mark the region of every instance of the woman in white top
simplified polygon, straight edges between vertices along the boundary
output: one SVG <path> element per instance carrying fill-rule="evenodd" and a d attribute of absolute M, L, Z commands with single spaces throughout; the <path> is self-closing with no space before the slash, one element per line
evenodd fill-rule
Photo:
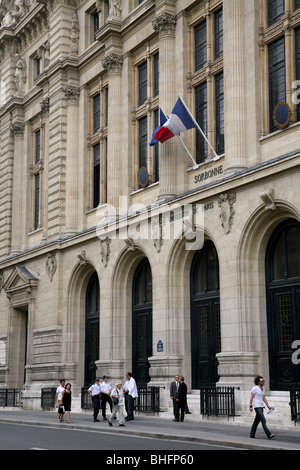
<path fill-rule="evenodd" d="M 111 394 L 112 402 L 113 406 L 112 413 L 109 418 L 108 421 L 109 426 L 113 426 L 112 421 L 115 417 L 117 414 L 117 418 L 119 422 L 119 426 L 125 426 L 124 423 L 123 402 L 123 398 L 124 392 L 122 387 L 122 383 L 123 382 L 119 381 L 116 383 L 116 387 L 112 390 Z"/>
<path fill-rule="evenodd" d="M 250 402 L 250 412 L 252 412 L 254 407 L 256 414 L 251 430 L 250 435 L 251 438 L 258 438 L 256 435 L 256 431 L 259 423 L 261 423 L 266 434 L 269 439 L 273 438 L 275 435 L 270 432 L 266 424 L 266 420 L 264 416 L 264 403 L 270 410 L 271 408 L 269 405 L 265 396 L 264 381 L 263 377 L 257 376 L 254 381 L 255 385 L 251 391 Z"/>

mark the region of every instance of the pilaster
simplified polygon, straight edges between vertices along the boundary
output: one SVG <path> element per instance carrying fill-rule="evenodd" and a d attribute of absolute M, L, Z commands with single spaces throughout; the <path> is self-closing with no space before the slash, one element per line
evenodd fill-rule
<path fill-rule="evenodd" d="M 244 42 L 244 14 L 245 2 L 238 0 L 226 0 L 223 4 L 224 26 L 224 74 L 225 100 L 225 131 L 226 153 L 226 173 L 231 174 L 246 168 L 247 167 L 245 138 L 246 122 L 245 99 L 245 65 Z"/>
<path fill-rule="evenodd" d="M 159 74 L 160 106 L 165 114 L 170 115 L 176 100 L 176 91 L 175 80 L 176 76 L 175 69 L 175 31 L 177 22 L 175 12 L 164 3 L 157 7 L 156 17 L 153 23 L 153 28 L 159 35 L 160 72 Z M 176 142 L 172 139 L 160 145 L 159 160 L 160 179 L 159 192 L 159 199 L 168 199 L 173 197 L 177 193 L 176 182 Z"/>
<path fill-rule="evenodd" d="M 22 213 L 23 188 L 23 155 L 24 135 L 25 125 L 21 122 L 14 122 L 11 127 L 11 132 L 14 137 L 14 155 L 13 180 L 12 213 L 12 231 L 11 254 L 18 254 L 21 250 L 21 236 L 23 228 L 21 215 Z"/>
<path fill-rule="evenodd" d="M 67 139 L 66 162 L 66 211 L 65 215 L 66 219 L 66 226 L 65 231 L 67 236 L 78 231 L 78 219 L 77 215 L 78 201 L 78 154 L 79 142 L 78 138 L 79 134 L 78 116 L 79 104 L 79 96 L 80 92 L 78 87 L 68 85 L 64 90 L 67 101 Z"/>

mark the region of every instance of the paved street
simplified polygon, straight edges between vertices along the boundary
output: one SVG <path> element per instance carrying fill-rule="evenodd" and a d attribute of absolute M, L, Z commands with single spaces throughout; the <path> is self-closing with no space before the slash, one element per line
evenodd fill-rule
<path fill-rule="evenodd" d="M 175 423 L 171 420 L 144 416 L 136 416 L 135 420 L 127 423 L 125 428 L 120 428 L 116 421 L 111 429 L 106 422 L 101 420 L 98 424 L 93 422 L 91 413 L 71 413 L 71 424 L 64 422 L 59 425 L 57 412 L 33 411 L 1 411 L 0 412 L 0 449 L 56 449 L 73 450 L 90 449 L 112 451 L 148 450 L 183 451 L 234 449 L 263 450 L 300 450 L 300 427 L 287 430 L 271 428 L 276 435 L 275 439 L 268 440 L 260 427 L 257 433 L 260 439 L 249 439 L 249 427 L 230 422 L 226 424 L 208 420 L 197 422 L 187 420 L 183 423 Z"/>
<path fill-rule="evenodd" d="M 215 445 L 202 443 L 194 443 L 133 436 L 128 436 L 107 431 L 100 434 L 96 431 L 77 431 L 65 429 L 59 429 L 35 426 L 8 424 L 0 423 L 0 450 L 91 450 L 120 451 L 145 450 L 148 451 L 159 451 L 163 450 L 175 453 L 179 451 L 184 451 L 187 453 L 202 450 L 230 450 L 230 448 L 219 445 Z"/>

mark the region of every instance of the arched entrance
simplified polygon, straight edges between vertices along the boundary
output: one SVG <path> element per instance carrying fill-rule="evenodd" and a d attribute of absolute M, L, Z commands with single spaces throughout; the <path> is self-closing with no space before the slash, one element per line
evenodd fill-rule
<path fill-rule="evenodd" d="M 143 259 L 137 267 L 133 280 L 133 286 L 132 297 L 133 301 L 132 316 L 132 365 L 133 373 L 137 383 L 140 385 L 145 385 L 150 381 L 149 372 L 150 365 L 148 359 L 148 358 L 152 356 L 152 276 L 150 264 L 147 259 Z"/>
<path fill-rule="evenodd" d="M 96 366 L 96 362 L 99 358 L 99 332 L 100 322 L 99 305 L 100 299 L 98 275 L 94 273 L 89 281 L 86 292 L 86 305 L 85 328 L 85 369 L 84 378 L 85 386 L 90 385 L 95 379 L 97 367 Z"/>
<path fill-rule="evenodd" d="M 287 391 L 300 382 L 300 375 L 299 366 L 292 364 L 292 342 L 300 339 L 300 223 L 294 219 L 288 219 L 277 227 L 271 237 L 267 248 L 265 261 L 266 271 L 266 289 L 269 355 L 270 375 L 270 389 Z"/>
<path fill-rule="evenodd" d="M 216 356 L 221 350 L 220 313 L 219 270 L 218 256 L 214 244 L 210 241 L 206 241 L 202 249 L 196 253 L 192 264 L 190 281 L 191 289 L 191 333 L 192 377 L 192 389 L 198 389 L 204 386 L 208 386 L 215 385 L 219 379 L 217 371 L 218 363 Z"/>

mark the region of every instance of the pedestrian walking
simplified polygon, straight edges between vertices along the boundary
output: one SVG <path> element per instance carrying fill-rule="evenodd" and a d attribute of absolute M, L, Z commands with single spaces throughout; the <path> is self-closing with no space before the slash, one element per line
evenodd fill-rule
<path fill-rule="evenodd" d="M 60 382 L 60 384 L 56 390 L 55 400 L 55 404 L 58 408 L 59 420 L 60 422 L 63 421 L 64 411 L 63 413 L 62 402 L 62 394 L 65 388 L 65 379 L 61 379 Z"/>
<path fill-rule="evenodd" d="M 98 417 L 99 412 L 100 408 L 100 392 L 101 394 L 100 380 L 99 378 L 95 378 L 94 384 L 88 389 L 88 392 L 92 398 L 93 406 L 93 412 L 94 422 L 99 422 Z"/>
<path fill-rule="evenodd" d="M 69 383 L 67 383 L 63 392 L 62 393 L 62 405 L 65 413 L 66 411 L 67 415 L 67 423 L 70 423 L 70 419 L 71 403 L 71 398 L 72 394 L 71 389 L 71 384 Z"/>
<path fill-rule="evenodd" d="M 254 381 L 255 385 L 251 391 L 250 400 L 250 412 L 253 412 L 253 407 L 256 414 L 255 419 L 251 428 L 250 435 L 251 438 L 259 438 L 256 435 L 256 431 L 259 424 L 261 422 L 263 428 L 268 438 L 271 439 L 275 437 L 275 435 L 271 433 L 267 426 L 266 421 L 264 414 L 264 405 L 266 405 L 270 411 L 272 409 L 269 405 L 265 396 L 265 390 L 264 386 L 265 382 L 264 378 L 260 376 L 256 376 Z"/>
<path fill-rule="evenodd" d="M 181 375 L 179 378 L 179 385 L 175 408 L 175 417 L 174 421 L 180 422 L 179 421 L 179 413 L 180 415 L 180 421 L 183 422 L 184 420 L 185 409 L 187 398 L 187 387 L 184 381 L 184 377 Z"/>
<path fill-rule="evenodd" d="M 108 403 L 109 404 L 111 413 L 112 413 L 112 401 L 110 396 L 112 388 L 110 384 L 108 382 L 108 376 L 103 376 L 103 381 L 100 385 L 101 391 L 101 400 L 102 414 L 103 420 L 107 420 L 106 415 L 106 403 Z"/>
<path fill-rule="evenodd" d="M 134 378 L 132 377 L 132 373 L 128 372 L 126 377 L 129 381 L 127 385 L 126 386 L 126 390 L 124 387 L 125 393 L 125 398 L 127 401 L 127 406 L 128 412 L 127 416 L 124 420 L 129 421 L 134 420 L 134 399 L 138 397 L 138 392 L 136 382 Z"/>
<path fill-rule="evenodd" d="M 121 381 L 117 381 L 115 388 L 112 390 L 111 395 L 112 402 L 113 406 L 112 413 L 108 421 L 109 426 L 113 426 L 112 421 L 116 416 L 119 422 L 119 426 L 125 426 L 124 423 L 123 402 L 124 404 L 124 392 Z"/>

